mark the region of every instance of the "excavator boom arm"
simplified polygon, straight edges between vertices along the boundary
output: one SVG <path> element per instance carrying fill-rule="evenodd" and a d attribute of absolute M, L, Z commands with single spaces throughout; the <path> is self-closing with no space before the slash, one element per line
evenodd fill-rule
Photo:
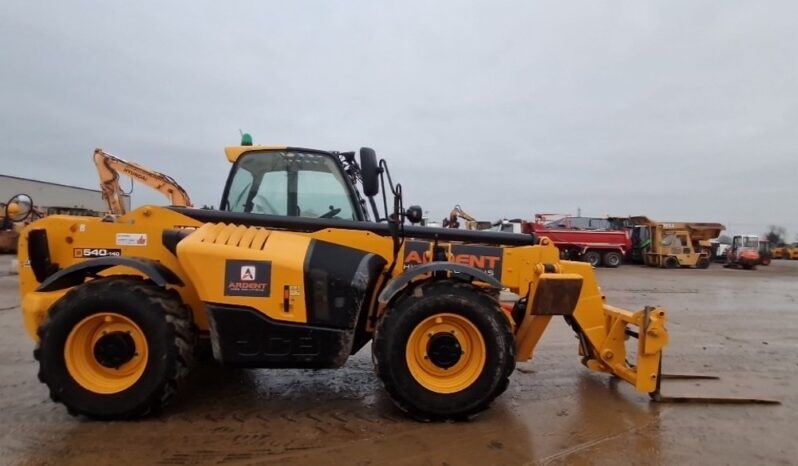
<path fill-rule="evenodd" d="M 116 215 L 122 215 L 126 213 L 124 202 L 124 193 L 119 183 L 119 173 L 125 174 L 135 181 L 144 184 L 165 195 L 173 206 L 188 207 L 192 206 L 189 196 L 185 190 L 172 178 L 167 175 L 151 170 L 134 163 L 126 161 L 97 148 L 94 153 L 93 159 L 97 169 L 103 196 L 106 200 L 110 212 Z"/>
<path fill-rule="evenodd" d="M 461 218 L 466 221 L 466 226 L 468 230 L 473 230 L 477 229 L 478 220 L 463 210 L 460 205 L 456 205 L 451 211 L 447 219 L 444 220 L 444 227 L 449 228 L 459 228 L 459 223 L 457 219 Z"/>

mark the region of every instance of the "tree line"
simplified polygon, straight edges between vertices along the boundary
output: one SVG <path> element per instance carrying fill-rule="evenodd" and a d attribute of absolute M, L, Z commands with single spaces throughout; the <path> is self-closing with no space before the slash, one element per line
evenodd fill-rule
<path fill-rule="evenodd" d="M 789 243 L 786 228 L 778 225 L 769 225 L 767 231 L 764 236 L 772 245 L 777 246 L 781 246 Z M 796 236 L 796 241 L 798 241 L 798 236 Z"/>

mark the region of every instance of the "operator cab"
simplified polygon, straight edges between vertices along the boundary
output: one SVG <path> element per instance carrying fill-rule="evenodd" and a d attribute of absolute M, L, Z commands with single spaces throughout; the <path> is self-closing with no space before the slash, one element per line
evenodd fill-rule
<path fill-rule="evenodd" d="M 419 205 L 404 209 L 402 202 L 401 185 L 393 183 L 386 162 L 378 159 L 373 149 L 363 146 L 359 152 L 359 163 L 355 159 L 355 152 L 324 151 L 284 146 L 254 146 L 250 135 L 243 133 L 241 145 L 226 147 L 225 152 L 229 161 L 233 164 L 220 203 L 220 211 L 260 215 L 297 217 L 362 222 L 373 222 L 386 222 L 392 225 L 392 236 L 398 241 L 400 229 L 405 220 L 415 225 L 422 220 L 423 212 Z M 383 212 L 379 211 L 375 198 L 382 190 Z M 386 192 L 393 196 L 393 210 L 389 209 Z M 358 191 L 358 182 L 362 190 Z"/>
<path fill-rule="evenodd" d="M 732 250 L 743 249 L 748 249 L 759 250 L 759 240 L 758 236 L 752 235 L 737 235 L 733 237 Z"/>
<path fill-rule="evenodd" d="M 257 146 L 249 147 L 238 146 L 226 148 L 228 158 L 234 164 L 228 179 L 220 206 L 222 211 L 287 216 L 362 221 L 369 219 L 363 202 L 355 187 L 355 177 L 347 173 L 345 162 L 353 160 L 353 153 L 342 154 L 301 148 Z"/>

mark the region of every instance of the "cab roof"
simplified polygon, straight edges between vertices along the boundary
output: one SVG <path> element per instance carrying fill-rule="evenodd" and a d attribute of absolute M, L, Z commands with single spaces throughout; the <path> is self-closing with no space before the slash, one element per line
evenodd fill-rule
<path fill-rule="evenodd" d="M 283 145 L 252 145 L 242 146 L 228 146 L 224 148 L 227 159 L 232 163 L 234 163 L 245 153 L 257 151 L 276 151 L 283 150 L 299 152 L 315 153 L 331 155 L 330 151 L 323 151 L 323 150 L 294 147 Z"/>

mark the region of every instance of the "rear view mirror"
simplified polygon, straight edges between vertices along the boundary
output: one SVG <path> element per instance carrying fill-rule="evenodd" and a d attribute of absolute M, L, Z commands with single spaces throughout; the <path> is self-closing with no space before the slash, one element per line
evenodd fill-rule
<path fill-rule="evenodd" d="M 363 147 L 360 150 L 360 169 L 361 173 L 363 190 L 365 196 L 370 197 L 377 195 L 379 191 L 379 167 L 375 151 L 371 148 Z"/>
<path fill-rule="evenodd" d="M 17 194 L 6 204 L 5 211 L 5 217 L 12 222 L 21 222 L 28 218 L 33 209 L 33 202 L 30 196 L 23 194 Z"/>

